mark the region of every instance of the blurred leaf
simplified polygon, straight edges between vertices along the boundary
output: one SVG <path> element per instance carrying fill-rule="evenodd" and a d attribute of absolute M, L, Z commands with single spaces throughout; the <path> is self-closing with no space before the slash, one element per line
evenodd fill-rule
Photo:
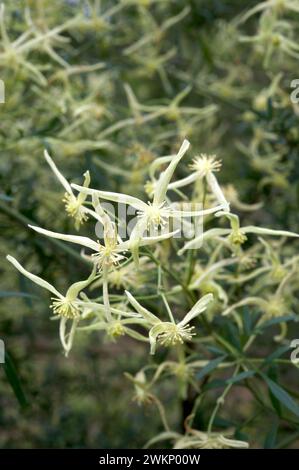
<path fill-rule="evenodd" d="M 16 369 L 13 361 L 9 353 L 6 350 L 5 354 L 5 358 L 4 369 L 7 378 L 21 407 L 24 408 L 28 406 L 28 403 L 22 387 L 22 385 Z"/>
<path fill-rule="evenodd" d="M 199 380 L 211 372 L 215 369 L 216 369 L 219 364 L 222 363 L 226 356 L 227 355 L 224 355 L 210 361 L 201 371 L 196 374 L 196 379 Z"/>
<path fill-rule="evenodd" d="M 274 325 L 282 323 L 282 322 L 297 321 L 298 319 L 295 314 L 292 314 L 284 316 L 274 318 L 263 323 L 255 329 L 255 333 L 257 333 L 264 329 Z"/>
<path fill-rule="evenodd" d="M 277 435 L 278 427 L 279 423 L 278 421 L 274 423 L 273 424 L 270 429 L 266 436 L 264 444 L 264 448 L 267 449 L 273 449 L 275 446 Z"/>
<path fill-rule="evenodd" d="M 37 296 L 33 295 L 23 292 L 4 291 L 3 291 L 0 291 L 0 298 L 18 297 L 24 298 L 37 298 Z"/>
<path fill-rule="evenodd" d="M 13 198 L 4 194 L 0 194 L 0 200 L 7 201 L 12 201 L 13 199 Z"/>
<path fill-rule="evenodd" d="M 269 388 L 271 392 L 276 398 L 280 403 L 281 403 L 288 409 L 297 416 L 299 417 L 299 406 L 293 399 L 283 388 L 268 377 L 264 374 L 262 374 L 263 377 Z"/>
<path fill-rule="evenodd" d="M 221 388 L 225 387 L 226 383 L 224 380 L 218 379 L 214 379 L 216 380 L 213 380 L 204 385 L 203 389 L 204 391 L 216 388 Z"/>
<path fill-rule="evenodd" d="M 241 381 L 248 378 L 252 377 L 257 372 L 253 371 L 244 371 L 231 378 L 226 380 L 226 383 L 229 384 L 233 384 Z"/>
<path fill-rule="evenodd" d="M 290 350 L 290 345 L 285 345 L 280 347 L 265 359 L 264 364 L 268 364 L 272 362 L 274 360 L 280 357 L 286 352 Z"/>

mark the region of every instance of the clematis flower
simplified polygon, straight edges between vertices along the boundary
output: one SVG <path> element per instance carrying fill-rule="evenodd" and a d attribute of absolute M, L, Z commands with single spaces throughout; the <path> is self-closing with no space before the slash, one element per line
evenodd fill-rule
<path fill-rule="evenodd" d="M 233 439 L 229 438 L 224 435 L 220 433 L 205 433 L 197 430 L 191 429 L 188 434 L 180 438 L 175 442 L 174 449 L 218 449 L 241 448 L 248 448 L 249 446 L 248 442 Z"/>
<path fill-rule="evenodd" d="M 29 227 L 41 234 L 54 238 L 73 243 L 89 248 L 93 251 L 90 258 L 97 270 L 102 273 L 103 279 L 103 298 L 106 311 L 106 318 L 109 323 L 112 319 L 109 297 L 108 286 L 108 274 L 110 268 L 117 265 L 125 258 L 123 253 L 134 250 L 134 240 L 130 239 L 124 242 L 121 239 L 118 235 L 114 224 L 102 208 L 95 194 L 93 194 L 93 203 L 96 213 L 102 221 L 104 229 L 104 245 L 87 237 L 72 235 L 68 235 L 50 231 L 29 225 Z M 145 246 L 150 245 L 166 239 L 174 235 L 176 231 L 152 237 L 141 237 L 139 240 L 139 246 Z"/>
<path fill-rule="evenodd" d="M 8 255 L 7 260 L 22 274 L 36 284 L 52 293 L 55 296 L 51 298 L 52 302 L 50 306 L 56 318 L 60 319 L 60 326 L 59 330 L 60 334 L 60 339 L 66 355 L 67 356 L 71 349 L 78 322 L 79 322 L 84 304 L 78 297 L 80 292 L 88 286 L 96 277 L 96 269 L 94 267 L 89 277 L 84 281 L 77 282 L 70 286 L 65 295 L 61 294 L 56 288 L 49 283 L 38 276 L 31 273 L 24 268 L 22 266 L 14 257 Z M 69 319 L 72 323 L 69 334 L 66 333 L 66 324 Z"/>
<path fill-rule="evenodd" d="M 180 180 L 178 180 L 173 183 L 169 184 L 168 189 L 172 189 L 175 190 L 190 184 L 198 180 L 198 179 L 205 178 L 210 189 L 213 194 L 221 207 L 225 211 L 229 212 L 229 202 L 227 201 L 223 192 L 219 185 L 218 181 L 213 173 L 219 171 L 221 167 L 221 161 L 216 159 L 215 155 L 209 156 L 205 154 L 201 154 L 201 155 L 194 158 L 190 168 L 193 172 L 188 176 Z"/>
<path fill-rule="evenodd" d="M 190 341 L 195 334 L 193 331 L 195 327 L 189 325 L 189 322 L 205 310 L 213 298 L 213 294 L 208 294 L 201 298 L 192 308 L 179 323 L 175 322 L 170 311 L 170 322 L 162 321 L 144 307 L 127 291 L 125 291 L 126 294 L 130 303 L 143 318 L 147 320 L 151 328 L 149 332 L 150 350 L 150 354 L 155 354 L 156 344 L 158 340 L 163 346 L 172 346 L 183 343 L 185 341 Z"/>
<path fill-rule="evenodd" d="M 183 247 L 178 253 L 179 255 L 183 254 L 186 250 L 195 248 L 201 245 L 205 241 L 212 238 L 225 236 L 225 235 L 229 237 L 229 242 L 234 245 L 240 245 L 244 243 L 247 239 L 246 234 L 250 233 L 260 235 L 278 236 L 285 237 L 294 237 L 298 238 L 299 234 L 293 232 L 282 230 L 277 230 L 266 228 L 259 227 L 255 226 L 250 226 L 240 227 L 239 219 L 237 215 L 225 212 L 219 212 L 216 216 L 225 216 L 230 219 L 231 224 L 231 228 L 215 228 L 208 230 L 186 243 Z"/>
<path fill-rule="evenodd" d="M 129 205 L 137 209 L 139 218 L 139 234 L 143 234 L 144 231 L 152 227 L 157 230 L 161 226 L 165 225 L 167 221 L 170 217 L 179 217 L 202 216 L 216 212 L 223 208 L 223 204 L 213 208 L 199 211 L 185 211 L 175 210 L 172 205 L 167 204 L 166 198 L 166 194 L 169 187 L 169 183 L 178 164 L 188 149 L 190 144 L 186 139 L 184 141 L 176 156 L 171 161 L 165 171 L 161 173 L 154 190 L 153 195 L 153 201 L 147 203 L 135 197 L 126 194 L 97 190 L 80 186 L 75 184 L 70 186 L 85 194 L 95 194 L 100 198 Z"/>
<path fill-rule="evenodd" d="M 37 232 L 47 236 L 72 243 L 74 243 L 90 249 L 94 252 L 91 256 L 99 271 L 105 266 L 117 265 L 124 257 L 120 254 L 132 250 L 132 240 L 130 239 L 120 242 L 114 238 L 106 238 L 107 245 L 102 245 L 99 241 L 95 241 L 88 237 L 76 235 L 71 235 L 50 231 L 36 226 L 28 225 L 31 228 Z M 142 237 L 140 240 L 140 246 L 146 246 L 154 244 L 167 239 L 171 237 L 177 233 L 177 231 L 167 233 L 151 237 Z"/>
<path fill-rule="evenodd" d="M 247 442 L 229 438 L 229 432 L 220 433 L 214 432 L 207 433 L 191 428 L 188 426 L 185 434 L 180 434 L 172 431 L 164 432 L 150 440 L 145 447 L 147 448 L 156 443 L 163 440 L 169 440 L 173 441 L 173 449 L 219 449 L 240 448 L 244 449 L 250 447 Z"/>
<path fill-rule="evenodd" d="M 69 65 L 54 51 L 53 44 L 58 41 L 65 41 L 65 39 L 61 34 L 77 21 L 75 17 L 66 21 L 61 25 L 55 27 L 45 32 L 41 31 L 37 31 L 32 23 L 29 29 L 21 34 L 16 40 L 10 40 L 5 24 L 5 8 L 4 3 L 0 3 L 0 30 L 1 40 L 0 65 L 10 68 L 16 71 L 20 68 L 41 86 L 46 86 L 48 82 L 41 69 L 32 63 L 27 57 L 30 52 L 41 48 L 53 59 L 64 67 Z M 28 8 L 27 16 L 29 11 Z"/>

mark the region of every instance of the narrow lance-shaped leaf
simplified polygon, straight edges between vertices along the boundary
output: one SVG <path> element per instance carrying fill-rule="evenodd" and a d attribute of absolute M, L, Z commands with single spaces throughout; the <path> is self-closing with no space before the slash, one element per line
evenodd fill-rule
<path fill-rule="evenodd" d="M 263 378 L 267 384 L 269 388 L 272 393 L 276 398 L 278 400 L 287 408 L 298 417 L 299 417 L 299 406 L 287 392 L 281 387 L 271 379 L 264 374 L 261 374 Z"/>

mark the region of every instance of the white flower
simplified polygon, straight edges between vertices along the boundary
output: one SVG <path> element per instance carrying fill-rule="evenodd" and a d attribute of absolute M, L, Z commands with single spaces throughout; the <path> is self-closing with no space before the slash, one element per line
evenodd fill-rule
<path fill-rule="evenodd" d="M 177 155 L 173 157 L 165 171 L 161 173 L 159 178 L 155 185 L 153 193 L 153 201 L 147 203 L 135 197 L 121 193 L 117 193 L 92 189 L 73 184 L 72 187 L 85 194 L 96 194 L 98 197 L 115 202 L 130 205 L 138 211 L 139 221 L 135 228 L 134 235 L 142 236 L 146 230 L 151 227 L 157 229 L 161 226 L 165 225 L 169 218 L 197 216 L 201 216 L 219 211 L 225 207 L 221 204 L 220 206 L 205 210 L 197 211 L 185 211 L 175 210 L 173 206 L 169 205 L 166 200 L 166 194 L 169 187 L 170 181 L 178 164 L 188 149 L 190 143 L 185 139 Z"/>
<path fill-rule="evenodd" d="M 31 228 L 37 232 L 50 237 L 77 244 L 90 249 L 94 252 L 91 256 L 100 271 L 104 265 L 118 264 L 121 259 L 123 259 L 122 253 L 132 250 L 132 239 L 122 242 L 116 242 L 111 239 L 109 239 L 107 246 L 93 240 L 88 237 L 83 236 L 63 234 L 47 230 L 36 226 L 28 225 Z M 140 240 L 140 246 L 145 246 L 154 244 L 172 237 L 177 231 L 151 237 L 142 237 Z"/>
<path fill-rule="evenodd" d="M 125 291 L 129 301 L 136 310 L 151 326 L 149 333 L 150 349 L 150 354 L 155 354 L 156 345 L 157 341 L 166 346 L 171 346 L 181 344 L 185 341 L 190 341 L 195 334 L 193 331 L 195 327 L 189 325 L 190 321 L 204 311 L 213 298 L 213 294 L 208 294 L 201 298 L 192 308 L 179 323 L 175 323 L 172 317 L 170 322 L 161 321 L 160 319 L 145 308 L 127 291 Z"/>
<path fill-rule="evenodd" d="M 228 438 L 220 433 L 205 433 L 191 428 L 188 434 L 180 438 L 175 442 L 174 449 L 217 449 L 240 448 L 248 448 L 249 446 L 248 442 Z"/>
<path fill-rule="evenodd" d="M 240 227 L 239 221 L 238 217 L 234 214 L 229 213 L 225 212 L 220 212 L 216 215 L 221 216 L 225 216 L 229 219 L 231 224 L 231 228 L 213 228 L 205 232 L 186 243 L 183 247 L 178 253 L 179 255 L 183 254 L 185 250 L 192 249 L 201 245 L 203 242 L 216 237 L 228 236 L 231 243 L 236 245 L 241 244 L 245 242 L 247 238 L 246 234 L 251 234 L 275 236 L 288 237 L 299 237 L 299 234 L 283 230 L 277 230 L 266 228 L 259 227 L 255 226 L 251 226 Z"/>
<path fill-rule="evenodd" d="M 108 273 L 110 266 L 118 265 L 124 257 L 122 253 L 126 252 L 130 250 L 134 253 L 135 244 L 135 240 L 130 239 L 124 242 L 120 238 L 117 234 L 115 225 L 101 207 L 95 194 L 93 194 L 93 202 L 96 214 L 100 217 L 104 227 L 104 245 L 87 237 L 63 234 L 46 230 L 41 228 L 29 225 L 29 227 L 41 234 L 54 238 L 81 245 L 92 250 L 91 259 L 97 269 L 102 272 L 103 278 L 103 299 L 106 311 L 106 318 L 108 322 L 112 319 L 108 288 Z M 166 239 L 174 235 L 177 232 L 172 232 L 153 237 L 141 237 L 138 241 L 140 246 L 150 245 Z"/>
<path fill-rule="evenodd" d="M 189 167 L 193 170 L 192 174 L 182 179 L 170 184 L 168 189 L 178 189 L 192 183 L 201 178 L 205 178 L 209 187 L 211 191 L 214 195 L 219 204 L 224 211 L 229 212 L 229 204 L 225 197 L 223 192 L 213 172 L 219 171 L 221 167 L 221 161 L 216 159 L 215 155 L 209 156 L 205 154 L 201 154 L 200 156 L 194 158 L 192 163 Z"/>
<path fill-rule="evenodd" d="M 65 295 L 63 295 L 55 289 L 56 288 L 49 283 L 38 276 L 31 273 L 21 266 L 21 264 L 12 256 L 8 255 L 7 259 L 16 269 L 33 282 L 43 288 L 51 292 L 55 296 L 51 298 L 52 302 L 50 306 L 54 313 L 60 320 L 60 339 L 66 354 L 68 354 L 72 346 L 74 336 L 78 322 L 79 321 L 84 304 L 78 297 L 79 293 L 89 285 L 95 278 L 95 267 L 87 280 L 77 282 L 70 286 Z M 68 320 L 72 321 L 71 329 L 68 335 L 66 333 L 66 324 Z"/>

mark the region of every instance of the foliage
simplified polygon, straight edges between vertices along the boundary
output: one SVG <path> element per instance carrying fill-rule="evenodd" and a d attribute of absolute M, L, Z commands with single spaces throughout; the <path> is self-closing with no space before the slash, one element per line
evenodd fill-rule
<path fill-rule="evenodd" d="M 299 201 L 298 158 L 298 105 L 290 100 L 290 82 L 295 79 L 299 5 L 298 0 L 270 0 L 263 2 L 211 1 L 173 0 L 63 1 L 7 1 L 1 6 L 0 78 L 5 82 L 5 102 L 2 106 L 0 179 L 1 275 L 1 330 L 9 354 L 0 386 L 3 403 L 0 419 L 5 429 L 0 441 L 2 447 L 115 447 L 172 446 L 176 448 L 269 447 L 298 446 L 299 405 L 296 384 L 298 370 L 290 360 L 290 340 L 296 337 L 298 301 L 298 224 L 297 205 Z M 138 212 L 137 224 L 125 241 L 116 231 L 122 227 L 110 211 L 119 202 Z M 204 219 L 203 232 L 192 238 L 176 236 L 176 220 L 183 221 L 184 230 Z M 49 322 L 47 315 L 49 302 L 57 321 L 64 357 L 56 338 L 57 322 Z M 55 298 L 48 302 L 46 295 L 28 279 L 50 291 Z M 10 252 L 9 261 L 26 277 L 20 276 L 4 258 Z"/>

